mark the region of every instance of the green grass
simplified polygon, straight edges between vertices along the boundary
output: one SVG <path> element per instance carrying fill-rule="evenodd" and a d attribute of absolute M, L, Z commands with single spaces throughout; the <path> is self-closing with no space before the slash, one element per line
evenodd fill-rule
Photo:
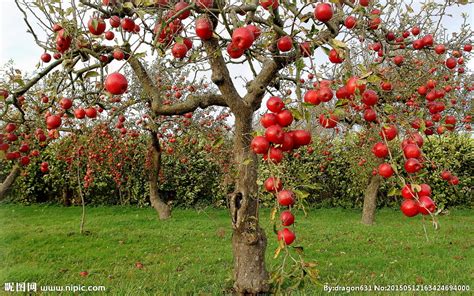
<path fill-rule="evenodd" d="M 140 209 L 125 207 L 96 207 L 87 209 L 86 230 L 90 232 L 86 235 L 79 235 L 80 208 L 67 208 L 51 206 L 29 206 L 1 205 L 0 210 L 0 285 L 7 282 L 35 282 L 39 285 L 105 285 L 108 295 L 221 294 L 231 287 L 232 265 L 230 220 L 226 210 L 209 209 L 204 211 L 175 209 L 171 221 L 158 221 L 152 209 Z M 377 213 L 377 225 L 369 227 L 359 223 L 360 211 L 336 209 L 310 210 L 307 218 L 297 212 L 297 228 L 298 244 L 305 246 L 305 260 L 318 262 L 321 283 L 349 286 L 353 285 L 422 284 L 430 285 L 447 284 L 469 284 L 474 291 L 474 212 L 469 210 L 452 210 L 450 215 L 440 217 L 440 230 L 435 232 L 427 222 L 429 242 L 426 240 L 420 218 L 406 219 L 397 210 L 383 210 Z M 262 223 L 269 237 L 267 260 L 270 269 L 282 261 L 271 258 L 277 244 L 269 223 L 269 211 L 262 211 Z M 318 295 L 321 287 L 307 287 L 301 293 Z M 79 272 L 87 269 L 89 277 L 80 277 Z M 144 264 L 143 270 L 135 267 L 137 260 Z"/>

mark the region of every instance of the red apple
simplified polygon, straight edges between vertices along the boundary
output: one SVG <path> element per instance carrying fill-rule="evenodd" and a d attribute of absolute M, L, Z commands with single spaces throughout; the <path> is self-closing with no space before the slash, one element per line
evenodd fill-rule
<path fill-rule="evenodd" d="M 293 47 L 293 42 L 291 37 L 287 35 L 282 37 L 277 41 L 277 45 L 278 49 L 282 52 L 286 52 L 291 50 Z"/>
<path fill-rule="evenodd" d="M 266 154 L 270 146 L 270 144 L 266 137 L 261 136 L 257 136 L 252 140 L 251 145 L 251 147 L 254 153 L 259 154 Z"/>
<path fill-rule="evenodd" d="M 316 19 L 322 22 L 328 22 L 333 16 L 333 9 L 331 5 L 327 3 L 318 3 L 314 11 L 314 15 Z"/>
<path fill-rule="evenodd" d="M 280 220 L 282 221 L 282 225 L 285 226 L 289 226 L 293 224 L 295 219 L 294 215 L 289 211 L 283 211 L 280 216 Z"/>
<path fill-rule="evenodd" d="M 418 200 L 419 204 L 418 205 L 418 209 L 421 214 L 425 215 L 429 215 L 430 213 L 434 213 L 436 210 L 436 206 L 432 199 L 430 197 L 426 196 L 420 196 Z"/>
<path fill-rule="evenodd" d="M 296 238 L 294 233 L 290 230 L 288 228 L 284 228 L 283 230 L 278 231 L 278 240 L 283 240 L 287 246 L 293 243 L 295 239 Z"/>
<path fill-rule="evenodd" d="M 281 180 L 274 177 L 268 177 L 264 183 L 264 185 L 265 189 L 269 192 L 274 192 L 281 191 L 282 189 L 282 184 Z"/>
<path fill-rule="evenodd" d="M 295 201 L 293 192 L 289 190 L 280 190 L 282 191 L 278 192 L 277 197 L 278 203 L 282 206 L 289 206 L 293 205 Z"/>
<path fill-rule="evenodd" d="M 51 56 L 49 53 L 44 53 L 41 55 L 41 59 L 44 63 L 48 63 L 50 62 L 52 57 Z"/>
<path fill-rule="evenodd" d="M 117 72 L 110 74 L 106 77 L 105 84 L 105 89 L 110 93 L 114 95 L 119 95 L 124 94 L 128 87 L 128 83 L 127 80 L 124 75 L 121 74 Z"/>
<path fill-rule="evenodd" d="M 253 32 L 246 27 L 241 27 L 234 30 L 232 36 L 232 43 L 236 46 L 242 50 L 246 50 L 251 47 L 254 41 L 254 37 Z"/>
<path fill-rule="evenodd" d="M 203 40 L 207 40 L 211 38 L 213 33 L 213 27 L 212 23 L 209 18 L 205 17 L 201 17 L 196 20 L 195 32 L 196 30 L 196 35 Z"/>
<path fill-rule="evenodd" d="M 383 163 L 379 165 L 378 170 L 379 175 L 380 175 L 385 178 L 387 178 L 391 177 L 394 173 L 394 171 L 392 167 L 389 163 Z"/>
<path fill-rule="evenodd" d="M 105 30 L 106 29 L 106 25 L 103 19 L 99 18 L 91 18 L 88 23 L 88 26 L 90 33 L 97 36 L 102 34 Z"/>
<path fill-rule="evenodd" d="M 416 216 L 419 212 L 419 208 L 417 203 L 416 201 L 411 199 L 408 199 L 403 201 L 400 208 L 403 214 L 408 217 L 412 217 Z"/>

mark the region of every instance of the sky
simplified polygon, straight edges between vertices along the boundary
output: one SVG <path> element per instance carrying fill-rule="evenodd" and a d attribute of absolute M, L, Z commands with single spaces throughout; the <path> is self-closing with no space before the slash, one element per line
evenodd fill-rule
<path fill-rule="evenodd" d="M 0 0 L 0 65 L 3 65 L 11 59 L 13 59 L 17 68 L 32 71 L 39 60 L 40 55 L 44 52 L 42 49 L 37 47 L 31 34 L 26 33 L 26 26 L 23 20 L 21 13 L 16 6 L 14 0 Z"/>
<path fill-rule="evenodd" d="M 0 66 L 5 65 L 11 58 L 14 62 L 15 67 L 23 71 L 30 72 L 34 70 L 39 60 L 40 56 L 43 52 L 41 48 L 37 47 L 30 33 L 26 33 L 27 28 L 22 18 L 22 15 L 16 6 L 14 0 L 0 0 L 0 20 L 1 24 L 0 29 Z M 469 5 L 450 7 L 446 13 L 454 15 L 452 18 L 448 18 L 442 23 L 451 31 L 455 31 L 459 26 L 461 22 L 460 14 L 463 12 L 470 12 L 469 24 L 474 25 L 474 4 Z M 468 66 L 471 71 L 474 69 L 474 58 Z M 419 4 L 415 1 L 414 9 L 417 10 Z"/>

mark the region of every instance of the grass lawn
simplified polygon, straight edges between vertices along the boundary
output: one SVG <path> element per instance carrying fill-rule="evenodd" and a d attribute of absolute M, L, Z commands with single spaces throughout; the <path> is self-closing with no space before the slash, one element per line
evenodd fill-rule
<path fill-rule="evenodd" d="M 86 228 L 88 235 L 79 235 L 80 207 L 74 207 L 1 205 L 0 210 L 0 285 L 9 282 L 35 282 L 39 285 L 105 285 L 108 295 L 158 295 L 221 294 L 232 286 L 232 260 L 230 242 L 230 220 L 225 210 L 208 209 L 203 211 L 175 209 L 171 221 L 158 221 L 152 209 L 139 209 L 127 207 L 91 207 L 87 209 Z M 429 241 L 426 241 L 420 217 L 410 219 L 403 217 L 399 211 L 385 209 L 378 212 L 376 225 L 370 227 L 359 224 L 360 212 L 355 210 L 329 209 L 310 210 L 307 218 L 297 212 L 297 230 L 298 244 L 305 246 L 305 259 L 318 262 L 321 283 L 344 286 L 406 284 L 414 285 L 421 284 L 431 285 L 450 284 L 470 285 L 471 294 L 474 288 L 474 210 L 452 210 L 450 215 L 440 217 L 440 230 L 435 232 L 427 222 Z M 282 261 L 271 257 L 278 243 L 271 231 L 268 210 L 262 212 L 262 223 L 269 237 L 267 260 L 270 269 Z M 307 287 L 300 294 L 317 295 L 324 294 L 321 286 Z M 81 277 L 79 273 L 85 270 L 89 272 L 89 277 Z M 144 263 L 142 270 L 134 266 L 137 261 Z M 439 296 L 442 292 L 422 294 Z M 0 286 L 0 294 L 5 293 Z M 408 295 L 421 295 L 412 292 Z"/>

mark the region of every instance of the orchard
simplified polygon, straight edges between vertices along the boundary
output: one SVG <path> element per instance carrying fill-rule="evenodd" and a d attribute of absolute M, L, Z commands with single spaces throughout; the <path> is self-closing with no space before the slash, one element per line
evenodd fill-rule
<path fill-rule="evenodd" d="M 472 101 L 474 88 L 472 16 L 465 14 L 474 7 L 466 1 L 429 1 L 425 2 L 362 0 L 302 1 L 264 0 L 239 1 L 197 0 L 94 0 L 46 1 L 15 0 L 14 11 L 21 16 L 14 25 L 27 35 L 38 59 L 26 69 L 17 68 L 14 60 L 2 66 L 0 77 L 0 200 L 3 208 L 53 204 L 81 209 L 79 233 L 85 238 L 98 229 L 93 217 L 94 206 L 152 207 L 158 217 L 147 222 L 158 228 L 180 221 L 180 210 L 225 209 L 228 223 L 218 233 L 230 232 L 231 245 L 226 246 L 233 259 L 220 273 L 233 272 L 225 294 L 252 295 L 313 290 L 330 280 L 328 265 L 313 252 L 321 241 L 304 233 L 320 226 L 306 223 L 316 208 L 341 208 L 347 211 L 358 209 L 360 227 L 357 236 L 363 241 L 367 229 L 379 227 L 378 209 L 397 211 L 390 219 L 422 237 L 415 244 L 428 244 L 442 235 L 449 237 L 442 220 L 472 207 L 473 170 Z M 182 248 L 176 236 L 168 241 L 170 248 Z M 165 253 L 154 249 L 161 261 L 173 262 Z M 134 266 L 146 274 L 147 268 L 140 260 Z M 80 277 L 87 278 L 94 274 L 81 270 Z M 359 258 L 356 249 L 348 251 L 353 258 Z M 210 216 L 206 225 L 216 223 Z M 386 236 L 397 235 L 392 228 Z"/>

